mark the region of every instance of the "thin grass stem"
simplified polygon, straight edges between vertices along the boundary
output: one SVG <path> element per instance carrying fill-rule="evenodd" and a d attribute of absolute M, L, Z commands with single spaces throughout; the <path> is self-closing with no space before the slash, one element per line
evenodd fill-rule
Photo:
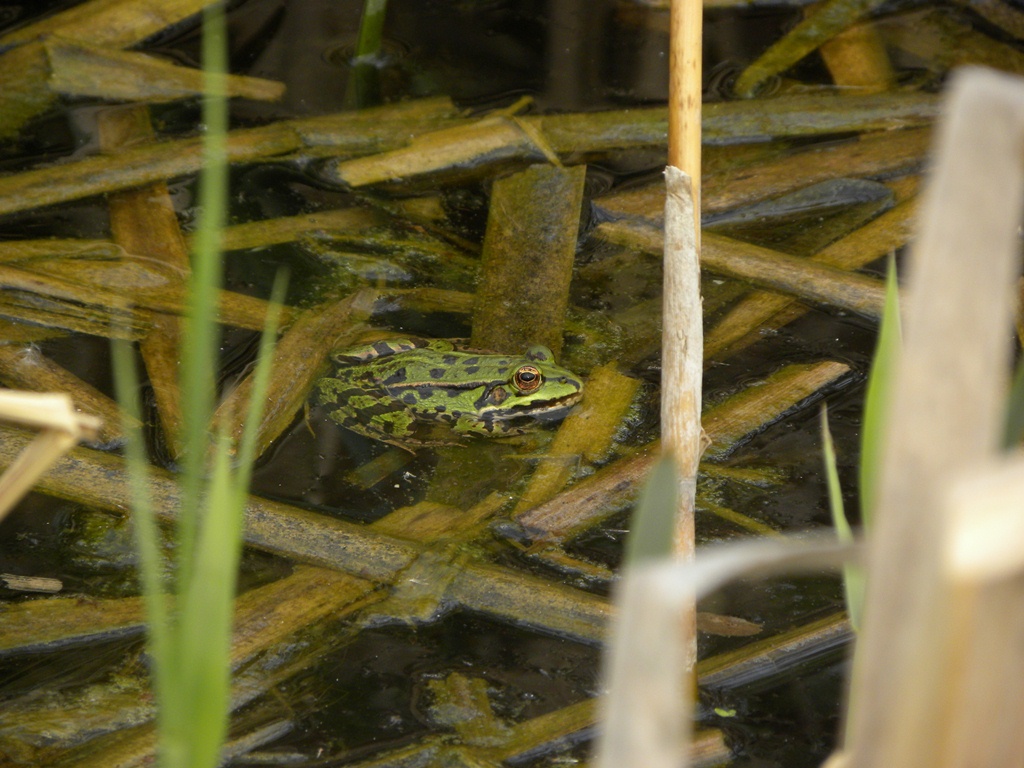
<path fill-rule="evenodd" d="M 388 0 L 365 0 L 359 31 L 355 59 L 356 64 L 368 63 L 367 59 L 376 56 L 380 50 Z"/>
<path fill-rule="evenodd" d="M 205 9 L 203 31 L 203 57 L 206 94 L 203 101 L 204 141 L 204 165 L 199 188 L 199 225 L 194 239 L 185 328 L 187 348 L 182 360 L 181 389 L 188 394 L 184 412 L 183 505 L 178 534 L 178 577 L 183 584 L 190 581 L 193 552 L 197 535 L 199 502 L 203 492 L 204 467 L 209 441 L 207 428 L 213 412 L 216 386 L 214 374 L 220 335 L 216 324 L 217 296 L 221 284 L 220 235 L 226 221 L 227 175 L 226 153 L 227 103 L 224 93 L 226 65 L 226 27 L 222 6 L 215 4 Z"/>

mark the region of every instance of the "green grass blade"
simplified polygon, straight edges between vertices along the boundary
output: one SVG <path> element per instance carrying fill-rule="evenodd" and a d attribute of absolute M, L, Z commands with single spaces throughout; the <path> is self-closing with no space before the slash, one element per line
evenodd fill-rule
<path fill-rule="evenodd" d="M 855 538 L 846 515 L 838 473 L 834 444 L 828 424 L 827 408 L 823 406 L 821 412 L 821 426 L 824 462 L 831 515 L 838 539 L 843 543 L 853 543 Z M 864 588 L 864 570 L 858 565 L 846 565 L 843 570 L 843 580 L 845 597 L 851 624 L 856 632 L 859 628 L 863 608 Z"/>
<path fill-rule="evenodd" d="M 624 566 L 635 566 L 648 559 L 669 557 L 673 555 L 677 509 L 679 504 L 679 484 L 678 471 L 671 457 L 662 456 L 654 467 L 644 486 L 631 522 L 631 529 L 625 543 Z"/>
<path fill-rule="evenodd" d="M 225 87 L 227 66 L 226 23 L 222 4 L 216 3 L 205 8 L 202 43 L 204 82 L 203 117 L 204 126 L 204 165 L 198 188 L 199 222 L 194 241 L 184 339 L 188 340 L 182 360 L 182 396 L 188 404 L 184 414 L 183 501 L 178 533 L 178 620 L 175 627 L 175 691 L 173 727 L 162 735 L 163 760 L 183 768 L 212 768 L 217 765 L 226 732 L 230 681 L 229 657 L 232 611 L 237 565 L 240 555 L 240 512 L 232 502 L 230 455 L 222 441 L 217 447 L 208 480 L 207 459 L 211 448 L 208 430 L 214 408 L 220 335 L 217 320 L 218 298 L 222 276 L 220 238 L 225 223 L 228 194 L 226 151 L 228 112 Z"/>
<path fill-rule="evenodd" d="M 178 547 L 178 577 L 187 583 L 190 579 L 193 552 L 197 537 L 199 500 L 203 493 L 204 467 L 209 447 L 208 425 L 214 409 L 216 384 L 215 375 L 220 336 L 217 324 L 218 295 L 221 279 L 220 234 L 225 224 L 228 188 L 226 155 L 227 103 L 225 96 L 226 68 L 226 27 L 222 5 L 213 3 L 204 12 L 202 52 L 204 71 L 203 119 L 206 130 L 204 137 L 204 165 L 199 184 L 199 223 L 194 240 L 184 335 L 187 345 L 182 361 L 181 387 L 187 407 L 183 409 L 184 450 L 183 465 L 182 512 L 179 524 Z"/>
<path fill-rule="evenodd" d="M 380 53 L 387 6 L 387 0 L 364 0 L 356 49 L 349 75 L 346 97 L 346 105 L 353 108 L 363 108 L 380 102 L 380 67 L 382 63 Z"/>
<path fill-rule="evenodd" d="M 260 346 L 247 413 L 246 428 L 238 452 L 225 435 L 218 439 L 213 472 L 205 500 L 203 522 L 199 532 L 191 581 L 185 585 L 179 628 L 181 686 L 192 703 L 182 731 L 189 745 L 188 766 L 214 766 L 219 762 L 221 748 L 227 733 L 230 702 L 230 652 L 234 597 L 241 551 L 245 504 L 254 456 L 256 436 L 262 413 L 273 360 L 273 352 L 286 280 L 279 274 L 275 282 Z"/>
<path fill-rule="evenodd" d="M 212 768 L 219 764 L 221 750 L 227 731 L 230 693 L 230 649 L 234 599 L 240 554 L 245 489 L 238 486 L 231 464 L 233 453 L 230 441 L 223 438 L 218 440 L 204 513 L 196 549 L 192 578 L 179 598 L 181 610 L 178 632 L 181 666 L 179 673 L 181 689 L 190 703 L 182 736 L 187 739 L 190 768 Z"/>
<path fill-rule="evenodd" d="M 898 283 L 894 259 L 890 259 L 887 273 L 885 303 L 876 348 L 867 382 L 861 436 L 861 452 L 859 472 L 859 483 L 861 518 L 865 530 L 869 530 L 877 494 L 877 480 L 881 467 L 885 423 L 888 417 L 894 371 L 902 349 L 902 335 L 900 315 Z"/>
<path fill-rule="evenodd" d="M 365 0 L 364 2 L 357 42 L 356 53 L 357 64 L 362 63 L 357 60 L 365 57 L 371 57 L 377 55 L 381 47 L 383 29 L 386 16 L 387 0 Z"/>

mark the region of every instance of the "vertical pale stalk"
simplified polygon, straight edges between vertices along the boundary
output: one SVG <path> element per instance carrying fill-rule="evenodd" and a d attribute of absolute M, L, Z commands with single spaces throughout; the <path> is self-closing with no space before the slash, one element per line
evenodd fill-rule
<path fill-rule="evenodd" d="M 679 486 L 675 520 L 674 551 L 680 557 L 692 559 L 695 548 L 695 504 L 696 478 L 702 447 L 701 411 L 703 356 L 702 310 L 700 291 L 699 255 L 693 223 L 693 203 L 689 178 L 677 168 L 670 166 L 666 168 L 667 189 L 665 227 L 661 416 L 663 450 L 675 461 Z M 688 636 L 685 645 L 685 669 L 691 672 L 696 661 L 695 605 L 691 605 L 687 617 Z"/>
<path fill-rule="evenodd" d="M 698 0 L 673 0 L 671 12 L 669 124 L 669 165 L 666 169 L 666 194 L 664 259 L 662 367 L 662 446 L 676 462 L 680 485 L 674 542 L 677 555 L 692 559 L 695 547 L 694 523 L 696 476 L 702 447 L 700 414 L 701 410 L 703 358 L 703 330 L 700 288 L 700 231 L 702 3 Z M 687 638 L 684 668 L 691 671 L 696 661 L 695 605 L 687 613 Z"/>
<path fill-rule="evenodd" d="M 1022 663 L 1020 575 L 988 595 L 954 580 L 944 561 L 946 544 L 955 538 L 946 495 L 952 480 L 983 467 L 999 456 L 1009 367 L 1008 330 L 1013 326 L 1014 284 L 1020 271 L 1019 230 L 1024 193 L 1024 82 L 1001 74 L 966 67 L 955 73 L 937 139 L 937 159 L 931 170 L 918 235 L 911 252 L 903 350 L 896 365 L 869 541 L 864 621 L 854 663 L 851 706 L 846 727 L 847 765 L 852 767 L 1020 765 L 1019 692 L 1013 686 Z M 979 613 L 998 617 L 1004 636 L 1018 638 L 1006 657 L 992 652 L 991 622 L 978 623 Z M 974 664 L 988 665 L 987 679 L 1003 683 L 984 691 L 976 687 L 983 674 Z M 1020 516 L 1019 497 L 1012 513 Z M 1007 691 L 1016 701 L 1007 705 Z"/>
<path fill-rule="evenodd" d="M 689 0 L 674 0 L 671 7 L 669 122 L 669 166 L 666 170 L 666 188 L 664 267 L 662 418 L 665 451 L 674 455 L 683 484 L 676 538 L 677 552 L 686 558 L 692 556 L 694 546 L 693 513 L 694 483 L 701 450 L 701 431 L 700 424 L 703 336 L 700 288 L 700 217 L 702 46 L 702 2 Z"/>
<path fill-rule="evenodd" d="M 690 176 L 694 201 L 694 218 L 698 247 L 700 242 L 702 79 L 702 39 L 703 5 L 701 0 L 672 0 L 670 12 L 669 107 L 668 120 L 668 165 L 677 167 Z"/>
<path fill-rule="evenodd" d="M 689 178 L 677 168 L 670 166 L 665 171 L 667 189 L 665 227 L 662 369 L 662 443 L 667 453 L 674 456 L 679 473 L 681 486 L 680 507 L 675 535 L 677 553 L 690 558 L 694 548 L 693 512 L 696 474 L 702 449 L 701 410 L 703 354 L 702 312 L 699 255 L 693 223 L 693 203 Z"/>
<path fill-rule="evenodd" d="M 657 526 L 644 539 L 630 547 L 622 581 L 615 588 L 619 612 L 612 626 L 602 674 L 609 692 L 601 700 L 604 725 L 596 738 L 595 768 L 686 768 L 691 765 L 693 691 L 683 683 L 688 679 L 681 649 L 685 642 L 684 618 L 695 601 L 742 575 L 831 567 L 848 551 L 833 545 L 809 546 L 806 536 L 793 540 L 760 540 L 704 550 L 698 560 L 687 563 L 644 554 L 658 552 Z M 638 506 L 646 521 L 650 505 L 659 506 L 671 496 L 674 473 L 669 463 L 663 460 L 653 471 Z"/>

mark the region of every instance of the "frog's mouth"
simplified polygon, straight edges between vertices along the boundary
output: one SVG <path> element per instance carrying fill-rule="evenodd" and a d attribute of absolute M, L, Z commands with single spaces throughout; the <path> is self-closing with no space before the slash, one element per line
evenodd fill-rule
<path fill-rule="evenodd" d="M 545 422 L 560 420 L 582 397 L 582 392 L 578 391 L 559 398 L 543 401 L 535 400 L 531 402 L 499 409 L 497 408 L 485 411 L 484 418 L 505 423 L 521 421 L 525 423 L 540 421 Z"/>

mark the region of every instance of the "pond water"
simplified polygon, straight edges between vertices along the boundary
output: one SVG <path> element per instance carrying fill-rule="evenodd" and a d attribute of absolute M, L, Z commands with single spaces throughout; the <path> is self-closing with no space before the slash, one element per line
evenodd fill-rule
<path fill-rule="evenodd" d="M 358 90 L 352 65 L 362 4 L 335 0 L 249 0 L 230 4 L 230 71 L 285 83 L 285 96 L 276 102 L 235 101 L 231 109 L 233 129 L 429 97 L 448 96 L 467 114 L 482 115 L 529 97 L 523 117 L 663 105 L 667 91 L 667 10 L 621 0 L 390 1 L 382 51 Z M 600 650 L 591 639 L 444 601 L 437 616 L 427 621 L 369 606 L 304 627 L 263 662 L 275 685 L 248 704 L 238 727 L 252 732 L 267 722 L 287 722 L 281 733 L 232 760 L 230 765 L 446 765 L 439 744 L 481 745 L 443 703 L 461 685 L 484 691 L 491 748 L 518 724 L 584 703 L 598 694 Z M 230 218 L 233 225 L 354 207 L 387 221 L 354 234 L 341 227 L 226 254 L 225 288 L 263 298 L 282 265 L 290 274 L 288 304 L 309 309 L 366 286 L 389 290 L 430 287 L 468 294 L 475 290 L 495 182 L 519 168 L 485 162 L 471 172 L 350 189 L 337 184 L 328 153 L 237 163 L 231 170 Z M 849 509 L 856 509 L 855 472 L 862 386 L 874 342 L 875 321 L 815 299 L 780 325 L 758 330 L 753 344 L 709 359 L 704 387 L 706 411 L 773 380 L 785 368 L 833 361 L 849 366 L 709 454 L 698 503 L 697 536 L 702 545 L 755 535 L 715 510 L 735 510 L 758 525 L 787 533 L 830 528 L 820 455 L 819 404 L 827 399 Z M 612 151 L 563 152 L 569 165 L 588 160 L 561 364 L 585 377 L 611 361 L 638 387 L 607 452 L 573 465 L 578 480 L 627 460 L 658 433 L 660 268 L 656 258 L 608 238 L 600 226 L 622 216 L 618 193 L 643 190 L 662 173 L 665 148 L 659 142 Z M 405 451 L 342 429 L 323 405 L 297 414 L 256 467 L 253 494 L 363 526 L 425 500 L 468 511 L 493 493 L 518 498 L 552 436 Z M 757 667 L 701 687 L 700 727 L 721 729 L 733 764 L 750 766 L 817 766 L 835 746 L 846 663 L 843 630 Z M 100 695 L 125 729 L 148 718 L 123 714 L 139 704 L 143 645 L 136 628 L 82 647 L 0 654 L 0 690 L 8 715 L 0 718 L 0 749 L 14 765 L 72 760 L 87 737 L 108 738 L 102 725 L 79 718 L 90 696 Z M 713 232 L 801 257 L 813 255 L 907 199 L 921 160 L 830 171 L 784 190 L 745 193 L 705 218 Z M 0 528 L 0 572 L 61 578 L 65 591 L 85 601 L 128 597 L 136 592 L 130 535 L 121 517 L 38 493 L 27 498 Z M 616 498 L 580 532 L 551 549 L 525 547 L 509 507 L 431 575 L 448 579 L 455 563 L 485 563 L 590 595 L 606 595 L 629 523 L 629 498 Z M 699 658 L 706 660 L 841 614 L 844 599 L 838 577 L 823 574 L 736 584 L 707 600 L 700 610 L 757 623 L 759 636 L 700 635 Z M 803 17 L 801 6 L 767 4 L 706 9 L 704 68 L 708 103 L 727 100 L 738 73 Z M 0 147 L 0 169 L 8 173 L 96 153 L 97 98 L 64 98 Z M 831 132 L 718 142 L 705 159 L 707 189 L 724 189 L 814 145 L 829 149 L 847 147 L 856 130 L 838 127 Z M 4 216 L 3 239 L 110 238 L 106 199 L 94 195 Z M 473 313 L 455 307 L 426 309 L 391 298 L 378 303 L 371 322 L 388 333 L 433 338 L 478 338 Z M 108 395 L 112 393 L 107 340 L 97 335 L 47 332 L 34 342 L 40 352 Z M 899 84 L 910 94 L 930 94 L 941 84 L 949 59 L 900 43 L 902 8 L 880 14 Z M 588 760 L 592 728 L 586 723 L 507 757 L 514 765 L 569 765 Z M 812 54 L 765 85 L 761 94 L 823 94 L 833 75 L 820 55 Z M 189 21 L 173 25 L 136 48 L 181 64 L 198 64 L 199 30 Z M 248 372 L 255 352 L 255 331 L 225 328 L 220 375 L 226 393 Z M 715 271 L 705 274 L 705 328 L 713 329 L 751 288 Z M 195 135 L 199 104 L 193 99 L 152 106 L 153 125 L 160 137 Z M 242 584 L 250 590 L 292 573 L 290 558 L 252 549 L 244 556 Z M 179 221 L 187 232 L 195 222 L 195 177 L 168 179 Z M 12 29 L 75 2 L 8 4 L 0 23 Z M 174 467 L 148 388 L 149 446 L 156 465 Z M 27 727 L 41 700 L 68 713 L 64 726 Z M 952 11 L 936 22 L 986 35 L 992 23 Z M 870 180 L 816 188 L 825 178 Z M 10 604 L 42 598 L 7 591 Z M 389 467 L 363 480 L 367 462 Z M 882 268 L 873 260 L 863 268 L 876 277 Z"/>

